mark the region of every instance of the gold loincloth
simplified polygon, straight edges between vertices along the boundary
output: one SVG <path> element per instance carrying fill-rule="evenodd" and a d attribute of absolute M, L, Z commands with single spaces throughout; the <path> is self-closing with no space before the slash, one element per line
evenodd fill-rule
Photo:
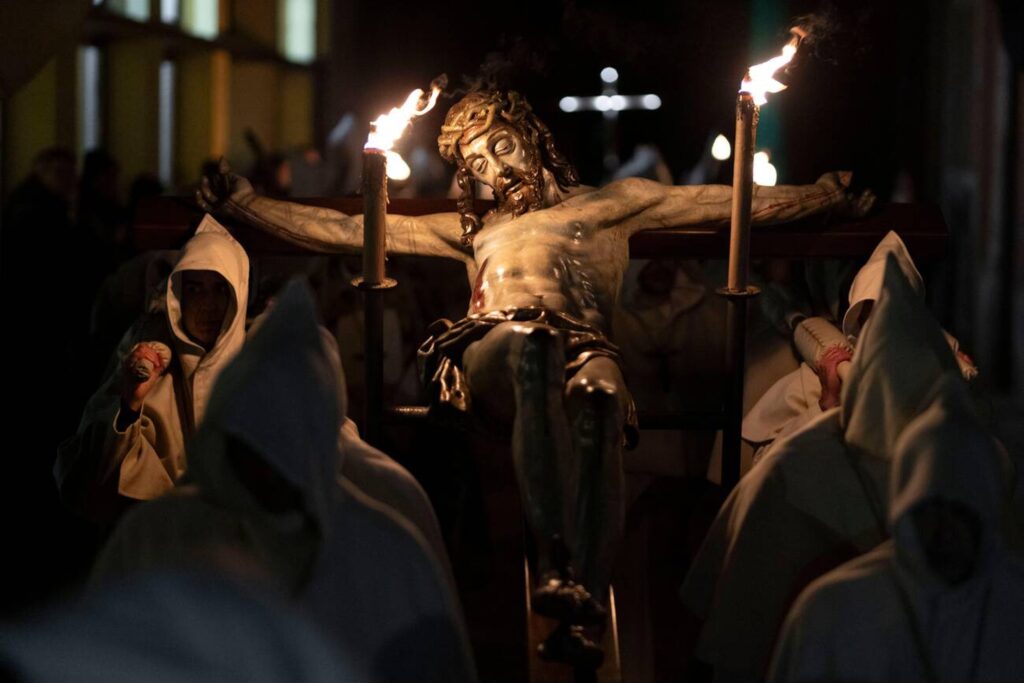
<path fill-rule="evenodd" d="M 432 416 L 443 418 L 453 412 L 465 414 L 470 412 L 471 401 L 462 365 L 464 352 L 471 344 L 484 338 L 494 327 L 506 322 L 529 322 L 542 325 L 561 333 L 565 347 L 565 379 L 567 383 L 590 359 L 598 356 L 609 358 L 622 368 L 621 354 L 600 329 L 564 313 L 541 307 L 524 307 L 471 315 L 457 322 L 441 319 L 432 323 L 428 329 L 430 335 L 420 346 L 417 353 L 421 380 L 429 393 L 429 405 Z M 631 449 L 638 443 L 639 432 L 635 405 L 630 395 L 627 405 L 623 435 L 626 448 Z"/>

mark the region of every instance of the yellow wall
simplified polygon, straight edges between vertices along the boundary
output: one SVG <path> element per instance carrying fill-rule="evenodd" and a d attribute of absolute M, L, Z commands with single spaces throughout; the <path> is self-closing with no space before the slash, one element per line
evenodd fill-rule
<path fill-rule="evenodd" d="M 179 62 L 176 150 L 175 166 L 177 179 L 184 184 L 198 180 L 201 165 L 208 159 L 227 154 L 229 122 L 231 57 L 225 51 L 217 50 L 184 56 Z"/>
<path fill-rule="evenodd" d="M 44 148 L 57 144 L 57 59 L 54 58 L 28 83 L 16 92 L 4 104 L 4 145 L 3 154 L 5 194 L 24 179 L 30 171 L 34 157 Z"/>
<path fill-rule="evenodd" d="M 142 173 L 155 173 L 158 168 L 158 87 L 159 67 L 163 52 L 158 42 L 150 40 L 113 41 L 107 48 L 104 56 L 106 86 L 103 107 L 106 112 L 106 122 L 103 145 L 121 164 L 120 182 L 122 190 L 126 190 L 133 178 Z"/>
<path fill-rule="evenodd" d="M 241 33 L 256 40 L 263 45 L 271 49 L 277 49 L 277 31 L 278 0 L 246 0 L 242 2 L 235 2 L 232 9 L 235 28 Z"/>
<path fill-rule="evenodd" d="M 266 151 L 274 151 L 278 147 L 280 120 L 280 70 L 277 65 L 265 62 L 237 61 L 232 64 L 231 131 L 229 154 L 232 164 L 240 170 L 249 168 L 255 159 L 244 138 L 245 128 L 252 128 Z"/>
<path fill-rule="evenodd" d="M 313 77 L 310 72 L 288 69 L 283 72 L 281 92 L 281 118 L 279 143 L 281 148 L 286 150 L 296 147 L 305 147 L 313 144 L 313 126 L 314 104 Z"/>
<path fill-rule="evenodd" d="M 316 97 L 312 72 L 273 60 L 239 60 L 236 64 L 225 50 L 176 49 L 177 72 L 174 150 L 175 185 L 194 183 L 205 160 L 227 154 L 241 170 L 252 161 L 243 136 L 247 126 L 254 130 L 268 151 L 284 151 L 313 144 Z M 121 164 L 122 191 L 138 173 L 158 171 L 159 64 L 172 47 L 154 33 L 154 37 L 113 39 L 104 44 L 101 62 L 101 142 Z M 58 143 L 77 150 L 78 95 L 76 58 L 78 45 L 70 43 L 28 83 L 3 102 L 2 190 L 5 195 L 30 172 L 32 161 L 40 150 Z M 234 26 L 276 50 L 278 0 L 257 0 L 229 3 L 221 0 L 221 15 L 232 10 Z M 326 0 L 319 1 L 321 49 L 325 43 Z"/>

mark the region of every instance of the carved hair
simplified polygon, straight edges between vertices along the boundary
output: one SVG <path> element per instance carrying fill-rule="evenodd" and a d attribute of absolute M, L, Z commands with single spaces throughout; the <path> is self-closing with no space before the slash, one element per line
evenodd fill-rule
<path fill-rule="evenodd" d="M 526 99 L 517 92 L 488 89 L 470 92 L 449 110 L 438 138 L 438 146 L 441 156 L 449 162 L 457 165 L 456 177 L 460 190 L 458 209 L 463 230 L 462 243 L 469 246 L 475 234 L 482 226 L 482 218 L 474 212 L 474 184 L 472 176 L 461 154 L 460 145 L 466 144 L 489 131 L 495 123 L 503 123 L 513 128 L 539 151 L 541 164 L 551 172 L 562 192 L 579 184 L 578 173 L 569 161 L 556 149 L 551 131 L 533 112 Z"/>

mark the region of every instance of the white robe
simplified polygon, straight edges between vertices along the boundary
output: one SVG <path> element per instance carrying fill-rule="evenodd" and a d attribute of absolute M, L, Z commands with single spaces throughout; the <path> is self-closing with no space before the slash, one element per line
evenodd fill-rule
<path fill-rule="evenodd" d="M 929 680 L 929 668 L 940 681 L 1024 681 L 1024 659 L 1020 649 L 1024 632 L 1024 563 L 1007 552 L 1000 528 L 1005 519 L 1009 490 L 1008 463 L 971 413 L 963 381 L 950 374 L 945 379 L 931 408 L 909 426 L 897 446 L 889 519 L 894 539 L 816 580 L 801 595 L 788 615 L 773 662 L 770 680 L 782 682 L 842 681 L 871 682 Z M 982 527 L 978 561 L 973 575 L 960 585 L 950 587 L 931 571 L 909 513 L 920 504 L 938 497 L 959 502 L 977 515 Z"/>
<path fill-rule="evenodd" d="M 795 432 L 820 415 L 821 383 L 813 368 L 803 361 L 799 368 L 779 379 L 758 401 L 744 417 L 742 428 L 742 438 L 760 449 L 758 458 L 762 457 L 770 450 L 772 444 Z M 923 281 L 905 245 L 895 231 L 889 231 L 878 244 L 864 265 L 853 278 L 849 293 L 849 308 L 843 318 L 843 332 L 853 343 L 860 330 L 858 319 L 860 312 L 867 303 L 876 301 L 881 293 L 887 254 L 892 254 L 914 291 L 923 296 Z"/>
<path fill-rule="evenodd" d="M 59 446 L 54 472 L 63 500 L 78 511 L 96 519 L 108 519 L 116 515 L 126 499 L 149 500 L 171 491 L 187 469 L 185 443 L 201 421 L 212 385 L 221 369 L 237 354 L 245 339 L 245 318 L 249 286 L 249 260 L 240 244 L 214 219 L 207 215 L 184 248 L 169 278 L 164 299 L 165 309 L 146 316 L 124 335 L 115 355 L 117 365 L 98 392 L 88 401 L 77 433 Z M 208 352 L 190 340 L 183 330 L 181 319 L 181 273 L 186 270 L 210 270 L 222 275 L 232 290 L 231 301 L 217 340 Z M 169 369 L 156 382 L 145 399 L 138 419 L 121 431 L 117 425 L 123 376 L 120 362 L 138 342 L 159 341 L 172 348 L 173 356 Z"/>
<path fill-rule="evenodd" d="M 26 683 L 130 683 L 143 680 L 152 683 L 222 683 L 229 681 L 323 683 L 330 681 L 371 681 L 366 671 L 358 668 L 346 653 L 327 640 L 315 625 L 284 604 L 278 597 L 239 582 L 209 574 L 158 572 L 103 586 L 81 598 L 0 630 L 0 658 L 4 663 L 4 672 Z"/>
<path fill-rule="evenodd" d="M 792 600 L 807 583 L 841 563 L 874 547 L 885 538 L 885 505 L 890 460 L 897 437 L 918 412 L 938 376 L 957 365 L 937 323 L 908 284 L 892 256 L 887 262 L 883 292 L 855 353 L 848 381 L 843 388 L 842 403 L 783 440 L 743 477 L 718 514 L 684 582 L 681 595 L 688 609 L 704 622 L 695 655 L 715 667 L 717 675 L 753 680 L 764 676 L 779 627 Z"/>
<path fill-rule="evenodd" d="M 375 680 L 474 681 L 475 675 L 462 620 L 448 582 L 420 533 L 409 523 L 344 480 L 338 486 L 339 452 L 337 443 L 340 417 L 338 383 L 316 326 L 312 300 L 305 286 L 291 283 L 233 363 L 224 370 L 210 399 L 207 415 L 190 451 L 190 479 L 197 485 L 131 509 L 117 529 L 97 564 L 96 575 L 173 565 L 219 563 L 262 572 L 306 610 L 341 647 L 362 659 Z M 277 492 L 292 490 L 298 494 L 285 511 L 274 512 L 237 471 L 238 446 L 244 444 L 242 457 L 255 457 L 272 476 Z"/>
<path fill-rule="evenodd" d="M 336 338 L 321 326 L 320 336 L 337 382 L 339 414 L 342 423 L 338 436 L 338 447 L 341 454 L 339 476 L 378 503 L 388 508 L 414 526 L 428 544 L 453 588 L 455 584 L 443 536 L 435 512 L 427 494 L 409 471 L 389 456 L 362 440 L 356 425 L 348 416 L 348 386 Z"/>

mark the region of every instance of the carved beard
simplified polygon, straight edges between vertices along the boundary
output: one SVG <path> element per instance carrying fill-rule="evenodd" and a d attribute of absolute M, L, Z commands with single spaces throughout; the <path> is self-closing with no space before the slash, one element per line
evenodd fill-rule
<path fill-rule="evenodd" d="M 520 171 L 513 169 L 509 175 L 499 180 L 499 187 L 494 187 L 494 193 L 497 203 L 498 211 L 504 213 L 511 213 L 513 217 L 517 217 L 529 211 L 543 209 L 544 183 L 541 163 L 536 159 L 528 170 Z"/>

